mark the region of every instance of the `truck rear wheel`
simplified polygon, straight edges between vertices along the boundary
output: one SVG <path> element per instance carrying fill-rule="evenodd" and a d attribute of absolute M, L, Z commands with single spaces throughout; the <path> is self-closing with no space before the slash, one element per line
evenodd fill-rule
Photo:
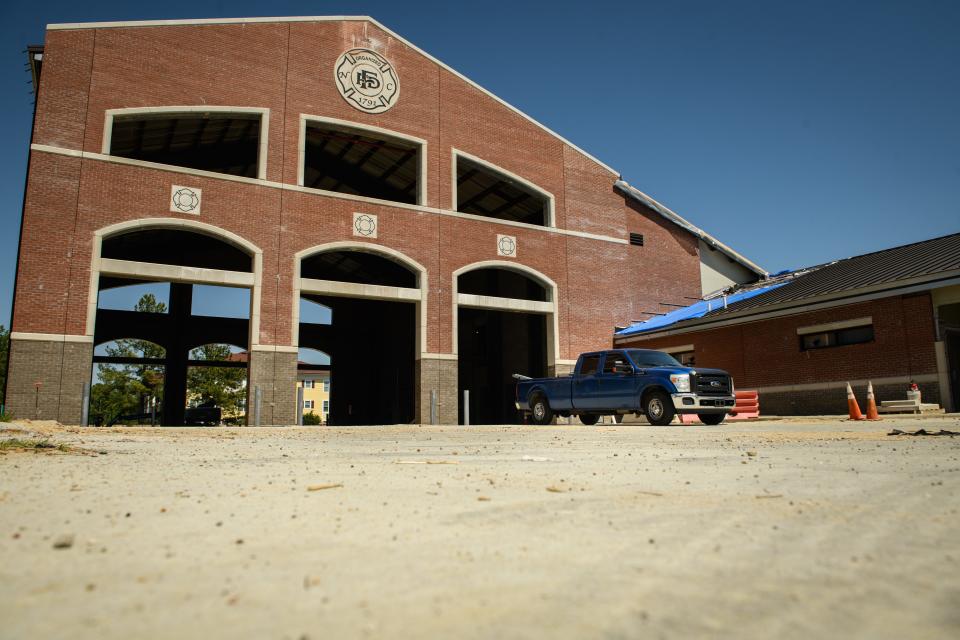
<path fill-rule="evenodd" d="M 584 425 L 591 426 L 596 424 L 599 420 L 599 416 L 596 414 L 580 414 L 579 419 Z"/>
<path fill-rule="evenodd" d="M 542 394 L 537 394 L 530 400 L 531 416 L 533 423 L 537 425 L 546 425 L 551 423 L 553 418 L 553 412 L 546 399 Z"/>
<path fill-rule="evenodd" d="M 646 398 L 644 402 L 644 412 L 647 419 L 652 425 L 661 426 L 669 424 L 672 420 L 675 414 L 675 410 L 671 398 L 665 393 L 661 391 L 652 391 Z"/>
<path fill-rule="evenodd" d="M 706 425 L 715 426 L 721 424 L 724 420 L 727 414 L 723 413 L 701 413 L 697 415 L 701 422 Z"/>

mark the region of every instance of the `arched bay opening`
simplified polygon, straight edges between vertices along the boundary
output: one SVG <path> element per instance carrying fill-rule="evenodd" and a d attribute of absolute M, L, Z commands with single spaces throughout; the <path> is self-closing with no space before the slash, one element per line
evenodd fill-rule
<path fill-rule="evenodd" d="M 103 349 L 94 353 L 95 377 L 103 364 L 143 370 L 160 379 L 150 386 L 154 399 L 151 420 L 167 426 L 220 423 L 226 410 L 228 418 L 239 423 L 244 420 L 252 310 L 255 303 L 259 262 L 256 248 L 228 233 L 200 223 L 172 220 L 149 220 L 130 223 L 98 232 L 98 256 L 95 261 L 96 294 L 91 311 L 95 344 L 133 345 L 134 349 Z M 155 344 L 159 349 L 147 354 L 135 353 L 137 344 Z M 188 412 L 188 405 L 210 409 L 201 420 L 197 411 Z M 228 407 L 223 399 L 232 398 Z"/>
<path fill-rule="evenodd" d="M 299 298 L 329 308 L 330 324 L 310 323 L 298 318 L 298 347 L 322 351 L 329 356 L 329 376 L 336 389 L 329 399 L 328 423 L 334 425 L 368 425 L 409 423 L 415 420 L 416 404 L 416 360 L 420 348 L 426 273 L 420 265 L 395 251 L 376 245 L 360 243 L 337 243 L 311 249 L 300 254 Z"/>
<path fill-rule="evenodd" d="M 470 390 L 470 424 L 507 424 L 520 422 L 520 417 L 514 405 L 514 373 L 537 377 L 546 375 L 549 363 L 554 360 L 556 322 L 555 285 L 544 276 L 528 268 L 510 263 L 481 263 L 463 268 L 454 273 L 456 295 L 455 300 L 456 339 L 458 358 L 458 392 L 460 422 L 464 420 L 463 391 Z"/>

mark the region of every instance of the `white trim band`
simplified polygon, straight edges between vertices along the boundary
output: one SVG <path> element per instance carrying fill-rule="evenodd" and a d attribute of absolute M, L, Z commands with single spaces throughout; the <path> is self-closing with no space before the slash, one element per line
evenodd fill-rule
<path fill-rule="evenodd" d="M 833 331 L 848 328 L 872 326 L 873 322 L 872 316 L 854 319 L 813 325 L 802 327 L 798 327 L 796 330 L 797 335 L 806 335 Z"/>
<path fill-rule="evenodd" d="M 693 344 L 688 344 L 684 345 L 656 348 L 654 350 L 669 354 L 677 353 L 690 352 L 695 351 L 695 348 Z"/>
<path fill-rule="evenodd" d="M 93 336 L 89 335 L 59 334 L 38 333 L 24 332 L 10 332 L 10 338 L 14 340 L 35 341 L 63 342 L 82 343 L 93 343 Z"/>
<path fill-rule="evenodd" d="M 908 375 L 856 380 L 841 380 L 825 382 L 790 385 L 782 385 L 761 387 L 745 386 L 740 385 L 741 390 L 755 390 L 759 393 L 783 393 L 835 389 L 843 388 L 848 382 L 854 387 L 865 386 L 870 382 L 876 386 L 894 384 L 908 384 L 912 382 L 923 383 L 939 381 L 938 373 L 922 374 L 912 376 Z M 761 406 L 763 401 L 761 396 Z"/>
<path fill-rule="evenodd" d="M 538 301 L 482 295 L 458 293 L 457 298 L 457 304 L 464 307 L 526 313 L 549 314 L 555 311 L 555 303 Z"/>
<path fill-rule="evenodd" d="M 132 277 L 140 279 L 168 282 L 181 282 L 222 286 L 252 288 L 255 283 L 255 277 L 253 273 L 174 265 L 121 260 L 116 259 L 100 258 L 97 268 L 101 275 Z"/>
<path fill-rule="evenodd" d="M 300 278 L 299 286 L 301 294 L 319 294 L 336 297 L 344 297 L 380 300 L 411 302 L 419 302 L 422 298 L 422 293 L 420 289 L 399 287 L 383 285 L 363 284 L 306 278 Z"/>
<path fill-rule="evenodd" d="M 249 351 L 266 352 L 299 353 L 299 348 L 295 346 L 267 345 L 257 344 L 253 344 L 249 350 Z"/>
<path fill-rule="evenodd" d="M 618 244 L 629 244 L 628 239 L 578 231 L 492 218 L 426 206 L 408 204 L 311 188 L 302 186 L 213 172 L 125 158 L 34 143 L 30 150 L 79 158 L 138 167 L 247 184 L 360 202 L 371 205 L 391 207 L 451 217 L 536 231 L 577 237 Z"/>

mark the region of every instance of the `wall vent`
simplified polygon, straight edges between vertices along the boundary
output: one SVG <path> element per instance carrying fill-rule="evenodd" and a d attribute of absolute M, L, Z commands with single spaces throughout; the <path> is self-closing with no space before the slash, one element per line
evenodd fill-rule
<path fill-rule="evenodd" d="M 644 238 L 643 234 L 635 233 L 630 233 L 630 237 L 629 240 L 631 245 L 640 246 L 644 246 Z"/>

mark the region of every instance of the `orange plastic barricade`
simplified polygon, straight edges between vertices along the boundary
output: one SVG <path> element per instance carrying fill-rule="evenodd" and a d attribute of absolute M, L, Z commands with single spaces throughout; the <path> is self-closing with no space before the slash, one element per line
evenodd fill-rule
<path fill-rule="evenodd" d="M 758 391 L 754 390 L 736 390 L 736 401 L 735 410 L 728 416 L 727 420 L 736 419 L 745 419 L 758 418 L 760 414 L 759 395 Z"/>
<path fill-rule="evenodd" d="M 732 413 L 728 414 L 726 420 L 738 420 L 758 418 L 760 413 L 759 402 L 759 395 L 758 391 L 752 390 L 739 390 L 735 392 L 736 398 L 736 404 Z M 679 416 L 681 424 L 693 424 L 699 422 L 699 417 L 695 414 L 684 414 Z"/>

